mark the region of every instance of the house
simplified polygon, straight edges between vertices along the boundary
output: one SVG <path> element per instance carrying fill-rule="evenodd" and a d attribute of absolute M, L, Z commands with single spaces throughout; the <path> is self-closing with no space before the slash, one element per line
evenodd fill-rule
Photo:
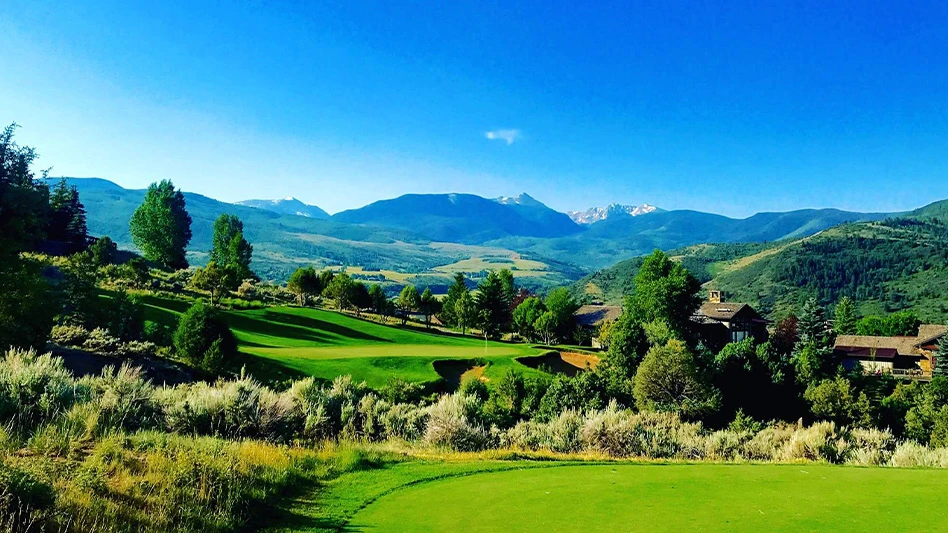
<path fill-rule="evenodd" d="M 621 315 L 622 310 L 621 306 L 617 306 L 596 304 L 590 305 L 583 305 L 575 312 L 574 316 L 576 324 L 581 328 L 589 332 L 592 339 L 592 347 L 601 349 L 601 345 L 596 337 L 597 329 L 604 323 L 614 321 Z"/>
<path fill-rule="evenodd" d="M 921 325 L 917 336 L 887 337 L 875 336 L 839 335 L 834 346 L 834 354 L 841 358 L 847 368 L 854 368 L 859 364 L 866 372 L 883 373 L 907 376 L 930 377 L 935 363 L 935 356 L 939 340 L 948 333 L 948 326 L 934 325 Z"/>
<path fill-rule="evenodd" d="M 760 342 L 767 341 L 767 327 L 768 321 L 760 316 L 754 308 L 745 303 L 726 302 L 722 291 L 711 290 L 707 301 L 696 311 L 691 320 L 698 325 L 698 334 L 706 345 L 713 350 L 718 351 L 730 342 L 739 342 L 751 337 Z"/>

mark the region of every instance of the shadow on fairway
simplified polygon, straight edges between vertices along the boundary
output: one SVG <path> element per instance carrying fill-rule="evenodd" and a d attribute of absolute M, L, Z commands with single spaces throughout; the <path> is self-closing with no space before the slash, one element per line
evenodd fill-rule
<path fill-rule="evenodd" d="M 266 310 L 264 317 L 269 321 L 276 321 L 289 327 L 301 327 L 309 329 L 314 329 L 335 334 L 343 337 L 381 343 L 390 343 L 394 341 L 380 337 L 374 336 L 355 329 L 316 318 L 297 315 L 279 311 Z"/>

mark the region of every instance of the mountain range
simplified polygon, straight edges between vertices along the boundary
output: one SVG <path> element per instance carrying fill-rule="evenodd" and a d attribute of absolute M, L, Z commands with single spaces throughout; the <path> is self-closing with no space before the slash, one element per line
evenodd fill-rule
<path fill-rule="evenodd" d="M 943 296 L 948 293 L 948 201 L 941 201 L 917 210 L 882 220 L 841 224 L 812 235 L 769 242 L 699 244 L 668 251 L 669 255 L 688 269 L 709 289 L 723 290 L 729 301 L 749 303 L 772 317 L 778 317 L 798 309 L 805 298 L 816 297 L 823 305 L 832 305 L 845 295 L 855 300 L 862 314 L 877 314 L 911 308 L 925 321 L 940 323 L 948 322 L 948 304 Z M 642 261 L 640 257 L 624 261 L 584 277 L 572 285 L 573 294 L 584 300 L 618 303 L 634 290 L 634 278 Z"/>
<path fill-rule="evenodd" d="M 254 268 L 266 279 L 284 280 L 297 265 L 360 267 L 364 272 L 385 271 L 398 274 L 399 281 L 428 276 L 439 283 L 449 279 L 452 272 L 463 271 L 475 277 L 488 268 L 511 267 L 524 283 L 538 289 L 571 281 L 624 260 L 644 255 L 657 248 L 668 250 L 713 243 L 719 248 L 741 243 L 795 242 L 844 224 L 879 222 L 899 214 L 850 212 L 831 209 L 810 209 L 779 213 L 762 213 L 741 220 L 697 211 L 656 209 L 636 216 L 622 205 L 597 222 L 581 224 L 528 195 L 490 199 L 470 194 L 408 194 L 327 217 L 324 211 L 294 199 L 278 201 L 247 201 L 232 205 L 203 195 L 185 192 L 187 208 L 193 220 L 190 256 L 195 264 L 201 264 L 209 250 L 214 219 L 222 213 L 232 213 L 243 219 L 247 236 L 254 245 Z M 124 247 L 132 246 L 127 223 L 145 195 L 143 190 L 127 190 L 109 181 L 95 178 L 68 178 L 69 183 L 76 186 L 87 209 L 88 225 L 92 235 L 108 235 Z M 939 203 L 925 209 L 948 209 Z"/>

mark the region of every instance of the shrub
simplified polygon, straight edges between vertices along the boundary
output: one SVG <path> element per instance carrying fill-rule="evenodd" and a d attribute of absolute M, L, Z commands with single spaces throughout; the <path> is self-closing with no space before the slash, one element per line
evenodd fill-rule
<path fill-rule="evenodd" d="M 387 438 L 399 439 L 410 441 L 419 439 L 422 435 L 425 429 L 427 422 L 428 413 L 426 409 L 417 406 L 401 403 L 392 406 L 382 417 L 382 424 Z"/>
<path fill-rule="evenodd" d="M 606 409 L 589 414 L 582 430 L 582 441 L 586 447 L 619 457 L 678 458 L 696 458 L 703 455 L 703 440 L 700 435 L 700 424 L 682 422 L 675 413 L 636 413 L 618 408 L 616 403 L 612 402 Z"/>
<path fill-rule="evenodd" d="M 247 377 L 234 381 L 220 382 L 214 385 L 209 385 L 203 382 L 162 390 L 159 400 L 163 408 L 165 424 L 170 431 L 186 434 L 208 435 L 225 438 L 256 438 L 272 441 L 286 441 L 302 431 L 302 419 L 291 396 L 277 393 Z"/>
<path fill-rule="evenodd" d="M 420 384 L 412 383 L 404 380 L 396 376 L 392 376 L 379 392 L 384 399 L 389 402 L 394 404 L 412 402 L 418 401 L 424 388 Z"/>
<path fill-rule="evenodd" d="M 119 429 L 129 431 L 156 427 L 160 420 L 160 407 L 155 400 L 155 389 L 149 380 L 145 379 L 140 368 L 124 364 L 117 370 L 111 366 L 105 368 L 100 376 L 88 381 L 93 398 L 93 404 L 98 411 L 95 415 L 94 431 L 100 433 L 105 431 Z"/>
<path fill-rule="evenodd" d="M 89 334 L 88 330 L 81 326 L 67 324 L 54 326 L 50 334 L 50 341 L 61 346 L 82 346 L 88 338 Z"/>
<path fill-rule="evenodd" d="M 800 460 L 815 461 L 825 461 L 833 463 L 839 463 L 844 461 L 848 452 L 849 444 L 833 422 L 819 422 L 805 428 L 798 428 L 792 435 L 777 459 L 784 461 L 796 461 Z"/>
<path fill-rule="evenodd" d="M 847 462 L 863 466 L 871 466 L 887 464 L 891 458 L 897 443 L 892 433 L 887 430 L 857 428 L 850 431 L 850 454 Z"/>
<path fill-rule="evenodd" d="M 919 467 L 938 468 L 943 468 L 948 467 L 948 449 L 943 448 L 931 449 L 912 441 L 907 441 L 898 445 L 892 454 L 890 461 L 891 465 L 897 467 L 908 467 L 915 468 Z"/>
<path fill-rule="evenodd" d="M 143 339 L 158 346 L 171 346 L 173 343 L 174 333 L 174 329 L 167 325 L 151 321 L 146 321 L 143 328 Z"/>
<path fill-rule="evenodd" d="M 87 338 L 82 344 L 82 348 L 95 353 L 107 355 L 118 354 L 121 350 L 122 343 L 119 338 L 112 336 L 105 328 L 95 328 L 89 332 Z"/>
<path fill-rule="evenodd" d="M 331 386 L 327 388 L 320 385 L 312 377 L 295 382 L 290 389 L 289 394 L 294 401 L 298 412 L 303 419 L 303 435 L 310 438 L 336 438 L 349 425 L 355 422 L 351 419 L 356 413 L 356 406 L 368 392 L 365 383 L 353 384 L 350 376 L 339 376 L 333 382 Z M 350 432 L 355 430 L 350 428 Z"/>
<path fill-rule="evenodd" d="M 236 354 L 236 341 L 228 326 L 221 320 L 213 309 L 199 302 L 193 305 L 181 318 L 177 329 L 174 335 L 174 345 L 179 355 L 195 366 L 212 373 L 220 372 L 228 360 Z"/>
<path fill-rule="evenodd" d="M 447 448 L 459 451 L 474 451 L 482 449 L 488 445 L 490 438 L 488 433 L 478 419 L 479 405 L 474 397 L 461 394 L 443 395 L 439 400 L 428 408 L 428 421 L 423 440 L 429 445 Z"/>
<path fill-rule="evenodd" d="M 579 451 L 582 447 L 581 431 L 583 427 L 584 419 L 582 415 L 578 412 L 573 410 L 567 410 L 562 413 L 555 419 L 546 424 L 547 447 L 554 452 L 570 453 Z"/>
<path fill-rule="evenodd" d="M 70 373 L 63 367 L 63 360 L 50 354 L 38 355 L 32 350 L 26 351 L 11 348 L 0 363 L 0 420 L 21 428 L 32 428 L 46 422 L 70 408 L 73 403 L 86 395 L 84 390 L 74 382 Z"/>

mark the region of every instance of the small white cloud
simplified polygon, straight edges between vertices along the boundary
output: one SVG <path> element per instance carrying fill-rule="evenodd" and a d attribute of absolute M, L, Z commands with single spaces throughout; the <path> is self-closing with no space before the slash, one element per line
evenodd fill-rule
<path fill-rule="evenodd" d="M 485 138 L 492 140 L 501 140 L 505 141 L 507 145 L 510 145 L 520 138 L 521 134 L 520 130 L 516 129 L 500 129 L 485 132 Z"/>

